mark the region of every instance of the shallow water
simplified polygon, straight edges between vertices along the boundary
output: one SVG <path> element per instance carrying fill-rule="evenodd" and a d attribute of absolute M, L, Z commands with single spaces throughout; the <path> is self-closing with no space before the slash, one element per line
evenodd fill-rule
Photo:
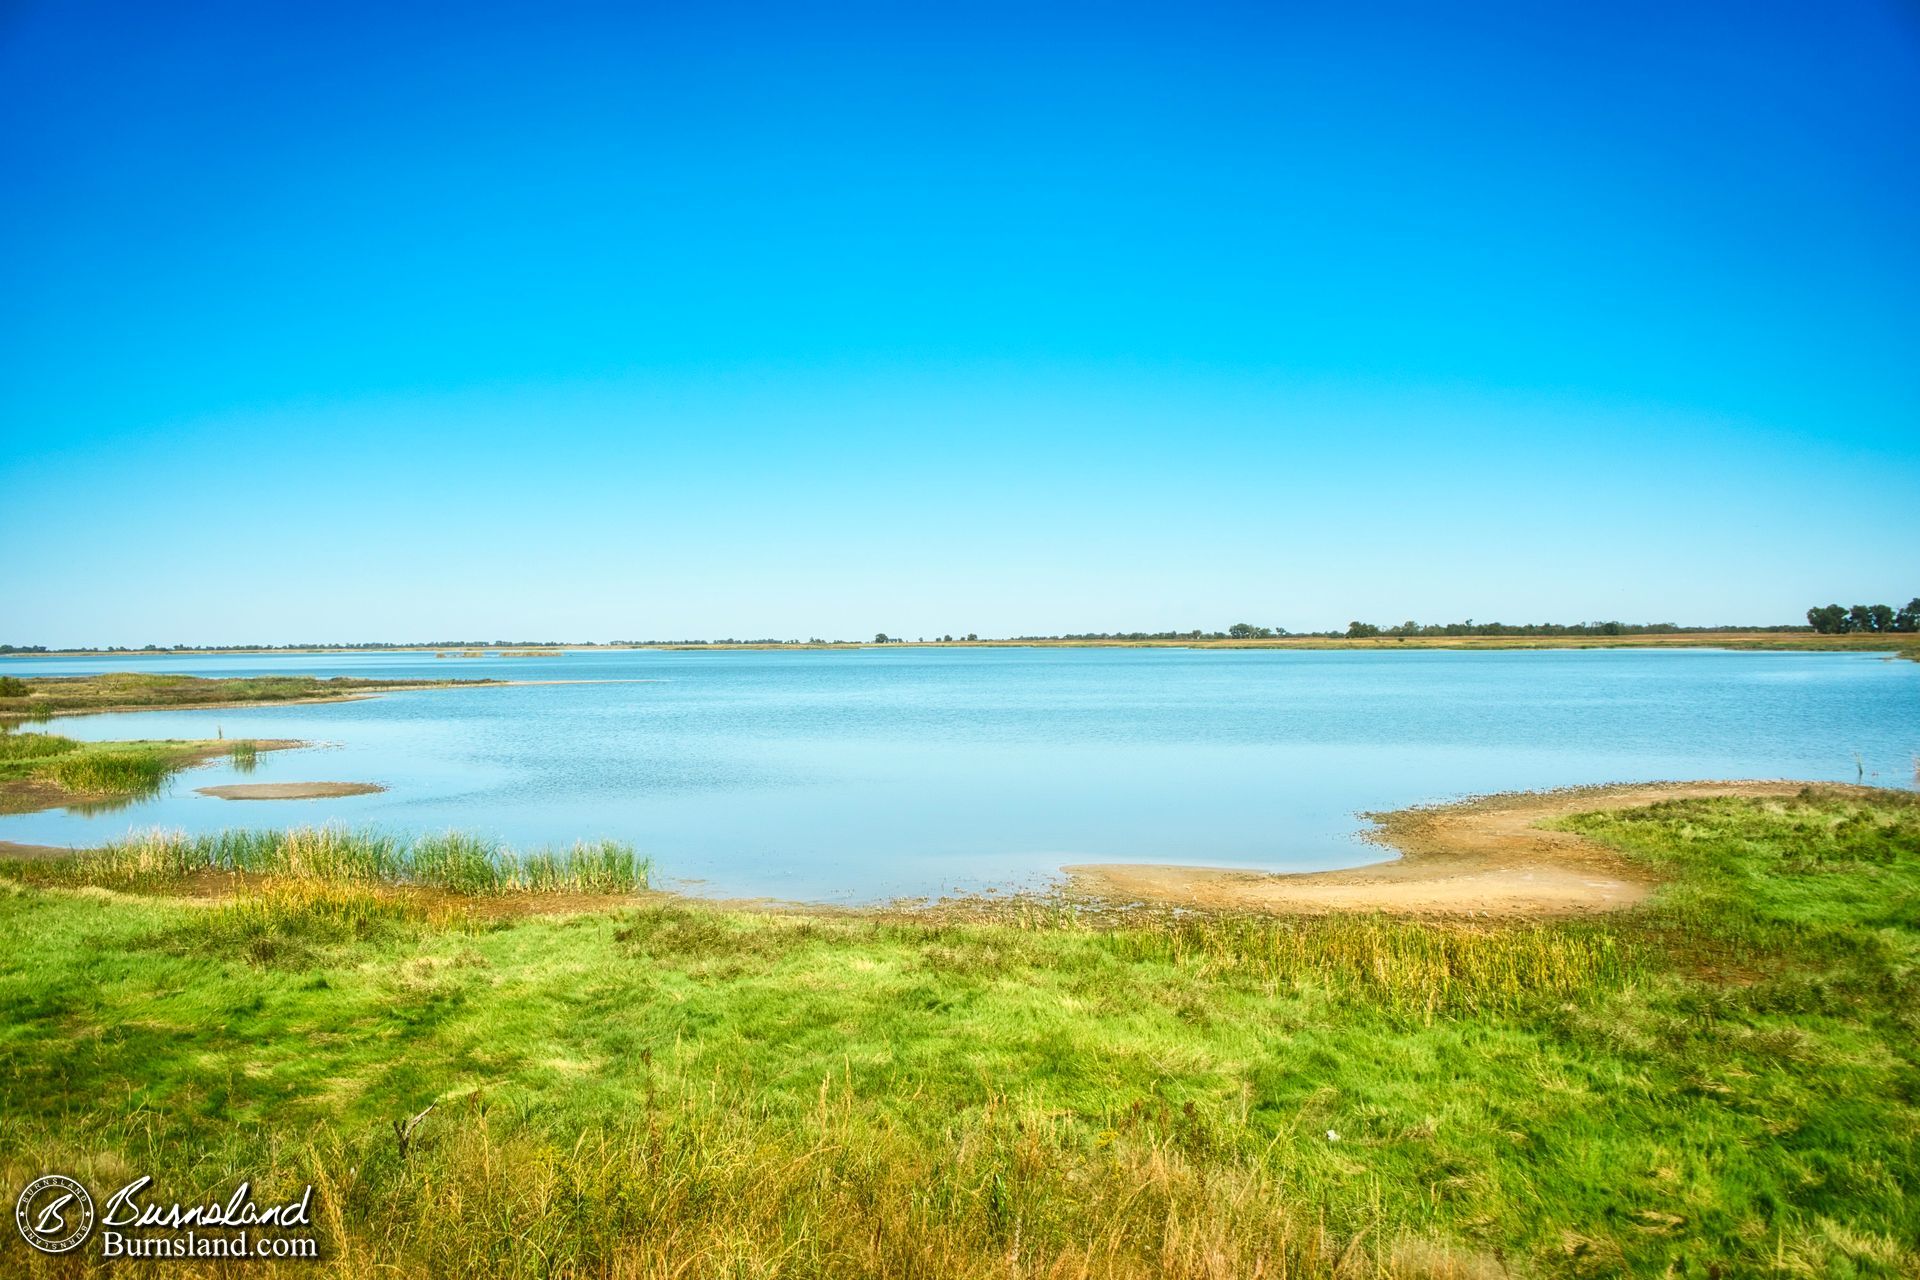
<path fill-rule="evenodd" d="M 537 658 L 436 659 L 431 653 L 0 660 L 0 674 L 49 675 L 108 670 L 625 681 L 399 693 L 351 703 L 60 718 L 44 728 L 80 738 L 297 738 L 325 745 L 264 755 L 244 777 L 224 763 L 179 774 L 159 797 L 106 813 L 49 812 L 0 818 L 0 840 L 85 845 L 151 826 L 193 830 L 339 822 L 419 831 L 464 828 L 523 846 L 614 836 L 651 855 L 667 884 L 704 893 L 847 902 L 1037 883 L 1072 861 L 1159 861 L 1301 870 L 1376 861 L 1357 813 L 1498 790 L 1631 780 L 1784 776 L 1911 787 L 1920 746 L 1920 664 L 1875 655 L 1684 650 L 1408 652 L 1080 649 L 872 649 L 852 651 L 584 652 Z M 327 800 L 234 802 L 196 795 L 194 788 L 234 781 L 379 781 L 388 792 Z"/>

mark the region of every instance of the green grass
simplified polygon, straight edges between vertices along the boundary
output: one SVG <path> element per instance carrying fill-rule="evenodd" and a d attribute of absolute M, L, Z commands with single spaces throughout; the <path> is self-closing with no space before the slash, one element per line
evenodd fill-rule
<path fill-rule="evenodd" d="M 171 740 L 83 742 L 48 733 L 0 733 L 0 813 L 93 801 L 123 802 L 156 794 L 173 773 L 218 754 L 228 754 L 244 770 L 257 755 L 257 745 L 250 740 L 231 743 Z"/>
<path fill-rule="evenodd" d="M 733 911 L 670 900 L 552 916 L 485 907 L 540 899 L 393 890 L 392 881 L 467 887 L 472 844 L 448 838 L 434 850 L 343 833 L 142 842 L 84 869 L 17 866 L 0 883 L 0 1179 L 60 1169 L 106 1188 L 147 1172 L 181 1200 L 250 1178 L 267 1194 L 314 1181 L 328 1260 L 299 1274 L 358 1276 L 1913 1276 L 1920 1268 L 1920 810 L 1912 795 L 1812 793 L 1781 801 L 1703 800 L 1571 821 L 1669 878 L 1652 905 L 1622 916 L 1555 924 L 1447 926 L 1375 919 L 1093 918 L 1065 904 L 1020 904 L 995 917 Z M 247 892 L 211 905 L 121 891 L 170 885 L 204 867 L 253 872 Z M 71 1274 L 7 1239 L 0 1270 Z M 392 1124 L 435 1104 L 403 1152 Z M 524 863 L 516 883 L 557 885 Z M 171 1261 L 152 1275 L 207 1274 Z"/>
<path fill-rule="evenodd" d="M 0 733 L 0 778 L 30 776 L 35 768 L 47 759 L 74 751 L 81 745 L 71 739 L 55 735 L 38 733 Z"/>

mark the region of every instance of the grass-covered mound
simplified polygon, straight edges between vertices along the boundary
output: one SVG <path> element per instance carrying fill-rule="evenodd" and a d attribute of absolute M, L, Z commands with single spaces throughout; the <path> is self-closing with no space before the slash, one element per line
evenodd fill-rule
<path fill-rule="evenodd" d="M 1920 806 L 1913 797 L 1809 793 L 1789 801 L 1701 800 L 1572 821 L 1670 878 L 1651 907 L 1605 920 L 1469 928 L 1365 918 L 1089 920 L 1067 907 L 1010 907 L 1000 919 L 730 911 L 664 900 L 555 914 L 488 911 L 437 886 L 396 891 L 384 855 L 325 866 L 251 843 L 230 858 L 211 843 L 144 876 L 118 862 L 14 872 L 0 896 L 0 1178 L 13 1187 L 51 1167 L 105 1186 L 147 1172 L 182 1198 L 251 1178 L 268 1193 L 314 1181 L 330 1260 L 301 1274 L 437 1276 L 1746 1276 L 1912 1276 L 1920 1263 Z M 245 891 L 211 905 L 163 895 L 225 874 Z M 0 1268 L 58 1270 L 9 1240 Z M 393 1124 L 436 1104 L 403 1144 Z"/>
<path fill-rule="evenodd" d="M 253 765 L 259 745 L 252 741 L 196 741 L 174 740 L 83 742 L 52 734 L 0 731 L 0 813 L 19 812 L 68 804 L 124 802 L 156 794 L 170 775 L 184 768 L 225 754 L 243 769 Z"/>

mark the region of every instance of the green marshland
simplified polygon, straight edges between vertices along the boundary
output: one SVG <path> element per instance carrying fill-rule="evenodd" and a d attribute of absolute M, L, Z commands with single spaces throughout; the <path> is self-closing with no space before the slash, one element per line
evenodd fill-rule
<path fill-rule="evenodd" d="M 646 863 L 616 846 L 521 858 L 463 838 L 407 843 L 343 831 L 135 840 L 82 860 L 10 864 L 0 894 L 0 1176 L 60 1168 L 105 1186 L 142 1173 L 195 1192 L 250 1178 L 269 1192 L 315 1183 L 326 1260 L 303 1274 L 546 1276 L 1908 1276 L 1920 1256 L 1920 800 L 1906 793 L 1814 790 L 1781 799 L 1697 799 L 1567 821 L 1662 877 L 1653 902 L 1627 913 L 1551 922 L 1431 924 L 1383 917 L 1255 918 L 1103 910 L 1060 899 L 872 913 L 724 908 L 644 892 Z M 8 1256 L 34 1275 L 74 1270 L 15 1248 Z M 196 1264 L 152 1263 L 153 1274 L 191 1275 Z"/>

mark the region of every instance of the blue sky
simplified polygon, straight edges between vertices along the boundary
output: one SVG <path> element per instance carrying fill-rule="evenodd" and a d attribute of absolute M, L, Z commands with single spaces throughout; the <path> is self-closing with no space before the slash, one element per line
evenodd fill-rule
<path fill-rule="evenodd" d="M 1818 600 L 1902 602 L 1920 589 L 1920 17 L 1910 5 L 566 5 L 96 5 L 60 2 L 0 8 L 0 641 L 50 644 L 505 637 L 841 636 L 1213 627 L 1241 620 L 1306 629 L 1368 619 L 1787 621 Z"/>

